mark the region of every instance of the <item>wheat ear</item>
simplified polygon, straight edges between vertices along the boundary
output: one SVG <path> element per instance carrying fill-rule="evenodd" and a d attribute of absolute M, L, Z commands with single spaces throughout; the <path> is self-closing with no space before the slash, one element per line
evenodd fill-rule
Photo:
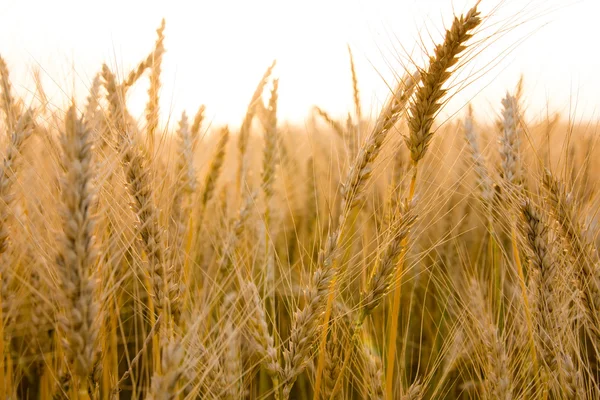
<path fill-rule="evenodd" d="M 459 18 L 455 17 L 451 28 L 446 31 L 444 42 L 436 47 L 432 56 L 427 70 L 421 71 L 420 78 L 421 83 L 415 90 L 415 94 L 409 106 L 408 118 L 409 135 L 404 138 L 411 155 L 413 170 L 409 190 L 408 201 L 411 202 L 414 195 L 417 181 L 418 163 L 424 156 L 433 137 L 432 125 L 436 114 L 441 109 L 446 91 L 443 86 L 452 74 L 451 69 L 458 61 L 458 55 L 466 49 L 466 42 L 472 37 L 471 33 L 481 22 L 477 8 L 479 1 L 467 13 Z M 399 283 L 395 289 L 392 301 L 392 309 L 388 319 L 388 337 L 386 376 L 386 397 L 392 399 L 394 391 L 394 367 L 396 356 L 396 341 L 398 330 L 398 317 L 400 310 L 401 285 Z M 403 272 L 404 257 L 400 257 L 399 265 L 396 272 L 398 279 Z"/>
<path fill-rule="evenodd" d="M 520 156 L 520 131 L 518 123 L 519 118 L 518 113 L 518 106 L 516 98 L 507 93 L 505 98 L 502 101 L 503 110 L 502 111 L 500 145 L 501 167 L 504 179 L 509 185 L 509 189 L 518 188 L 522 183 L 522 178 Z"/>
<path fill-rule="evenodd" d="M 377 400 L 383 400 L 385 395 L 383 383 L 383 379 L 384 375 L 383 370 L 383 363 L 380 356 L 375 351 L 372 347 L 366 344 L 362 344 L 361 349 L 362 349 L 361 353 L 364 360 L 363 364 L 365 365 L 365 386 L 367 393 L 368 391 L 366 398 Z"/>
<path fill-rule="evenodd" d="M 8 220 L 10 213 L 10 207 L 13 202 L 13 197 L 12 188 L 14 184 L 16 167 L 24 142 L 31 134 L 32 116 L 32 112 L 28 111 L 19 120 L 14 130 L 9 137 L 9 142 L 7 146 L 2 165 L 0 169 L 0 256 L 8 249 L 9 232 L 8 227 Z M 8 276 L 2 277 L 6 280 Z"/>
<path fill-rule="evenodd" d="M 12 87 L 9 75 L 9 71 L 6 63 L 0 55 L 0 89 L 1 93 L 0 100 L 0 108 L 4 111 L 5 117 L 5 121 L 8 132 L 12 132 L 15 128 L 21 115 L 21 111 L 20 103 L 12 96 Z"/>
<path fill-rule="evenodd" d="M 225 157 L 227 144 L 229 140 L 230 133 L 227 126 L 221 129 L 219 138 L 216 149 L 210 164 L 204 181 L 203 190 L 201 194 L 197 231 L 201 228 L 200 224 L 202 223 L 203 213 L 207 205 L 214 195 L 216 184 L 221 172 Z"/>
<path fill-rule="evenodd" d="M 277 359 L 277 351 L 274 345 L 274 340 L 272 336 L 269 332 L 265 310 L 257 288 L 253 282 L 244 282 L 244 286 L 241 291 L 244 297 L 249 316 L 246 325 L 246 334 L 253 348 L 260 358 L 261 362 L 271 377 L 278 378 L 281 373 L 281 368 Z"/>
<path fill-rule="evenodd" d="M 477 137 L 477 133 L 474 126 L 473 109 L 469 104 L 467 115 L 464 120 L 463 127 L 465 137 L 467 144 L 468 152 L 472 162 L 474 171 L 477 179 L 477 185 L 483 205 L 485 209 L 487 219 L 492 218 L 491 209 L 494 193 L 493 182 L 491 178 L 485 162 L 485 159 L 479 148 Z"/>
<path fill-rule="evenodd" d="M 178 398 L 178 383 L 184 372 L 185 368 L 183 364 L 185 353 L 180 340 L 172 338 L 162 346 L 161 365 L 160 372 L 154 372 L 151 383 L 150 392 L 147 398 L 149 400 L 174 400 Z"/>
<path fill-rule="evenodd" d="M 277 150 L 278 144 L 277 121 L 278 80 L 276 78 L 273 82 L 273 87 L 271 91 L 267 113 L 268 119 L 266 126 L 264 137 L 265 139 L 265 146 L 263 154 L 262 187 L 265 197 L 265 201 L 268 202 L 271 198 L 273 194 L 273 185 L 277 164 Z"/>
<path fill-rule="evenodd" d="M 354 100 L 355 114 L 358 125 L 362 120 L 362 114 L 361 107 L 360 94 L 358 86 L 358 82 L 354 59 L 352 51 L 349 45 L 347 47 L 349 55 L 351 73 L 352 77 L 353 99 Z"/>
<path fill-rule="evenodd" d="M 537 282 L 536 281 L 537 290 L 534 314 L 537 330 L 539 358 L 544 361 L 547 374 L 556 373 L 557 369 L 557 358 L 562 350 L 562 329 L 560 325 L 565 321 L 568 315 L 567 303 L 563 299 L 561 288 L 563 281 L 561 267 L 556 256 L 554 245 L 550 238 L 550 231 L 547 219 L 537 206 L 529 199 L 525 198 L 521 204 L 522 219 L 521 230 L 531 263 L 536 272 Z"/>
<path fill-rule="evenodd" d="M 600 336 L 598 328 L 600 321 L 598 314 L 600 307 L 600 260 L 596 249 L 586 234 L 579 220 L 573 198 L 566 190 L 563 184 L 556 179 L 549 170 L 546 170 L 543 177 L 543 185 L 547 194 L 546 200 L 550 207 L 552 214 L 559 224 L 561 235 L 565 238 L 575 265 L 575 274 L 583 293 L 583 304 L 588 324 L 597 340 Z"/>
<path fill-rule="evenodd" d="M 494 321 L 491 313 L 488 308 L 480 283 L 475 279 L 471 279 L 468 286 L 468 305 L 470 312 L 470 318 L 469 322 L 474 328 L 474 333 L 479 341 L 485 356 L 482 367 L 485 375 L 485 379 L 483 389 L 486 398 L 509 400 L 513 398 L 512 378 L 510 372 L 508 355 L 504 341 Z"/>
<path fill-rule="evenodd" d="M 358 308 L 355 312 L 355 319 L 349 334 L 351 344 L 345 355 L 337 381 L 331 391 L 331 395 L 335 396 L 341 387 L 341 382 L 343 374 L 349 363 L 352 356 L 353 350 L 356 347 L 360 348 L 360 332 L 364 321 L 381 303 L 389 288 L 393 283 L 395 269 L 398 265 L 399 258 L 404 251 L 407 244 L 406 239 L 416 219 L 414 212 L 414 205 L 405 204 L 393 214 L 390 224 L 387 243 L 375 267 L 367 284 L 367 288 L 361 295 L 361 299 Z"/>
<path fill-rule="evenodd" d="M 153 54 L 151 66 L 150 82 L 150 86 L 148 90 L 148 102 L 146 106 L 146 132 L 148 143 L 149 155 L 154 156 L 154 143 L 159 121 L 159 98 L 161 67 L 164 51 L 164 38 L 165 20 L 163 19 L 160 26 L 157 30 L 158 39 Z"/>
<path fill-rule="evenodd" d="M 346 131 L 344 127 L 340 123 L 334 119 L 324 110 L 317 106 L 313 107 L 314 112 L 322 118 L 337 134 L 340 138 L 345 139 L 346 135 Z"/>
<path fill-rule="evenodd" d="M 97 263 L 97 252 L 95 244 L 94 230 L 95 220 L 92 213 L 94 191 L 92 187 L 93 175 L 93 149 L 90 131 L 76 115 L 75 107 L 73 104 L 68 111 L 65 120 L 65 132 L 62 142 L 65 172 L 62 185 L 63 221 L 63 231 L 60 243 L 60 250 L 56 260 L 60 276 L 61 298 L 65 314 L 59 320 L 59 328 L 63 332 L 66 356 L 73 364 L 72 371 L 83 393 L 87 392 L 87 380 L 92 371 L 97 350 L 98 322 L 98 306 L 94 299 L 95 281 L 93 276 Z"/>
<path fill-rule="evenodd" d="M 190 129 L 194 150 L 199 140 L 200 129 L 205 118 L 205 113 L 206 109 L 204 105 L 201 105 L 195 115 L 194 120 Z"/>
<path fill-rule="evenodd" d="M 247 158 L 246 154 L 249 141 L 250 131 L 254 117 L 256 114 L 257 105 L 261 102 L 262 93 L 276 65 L 275 59 L 272 64 L 268 67 L 258 84 L 252 96 L 239 132 L 238 142 L 239 158 L 237 182 L 238 195 L 241 195 L 242 191 L 242 186 L 244 183 L 247 166 Z"/>
<path fill-rule="evenodd" d="M 157 30 L 157 38 L 154 49 L 135 69 L 131 71 L 121 85 L 123 91 L 126 92 L 130 87 L 134 85 L 148 68 L 152 67 L 157 59 L 161 60 L 164 52 L 164 36 L 165 20 L 163 19 L 160 26 Z"/>
<path fill-rule="evenodd" d="M 465 44 L 472 36 L 471 32 L 482 22 L 477 9 L 478 3 L 469 10 L 465 16 L 456 17 L 450 29 L 446 31 L 444 42 L 436 47 L 427 70 L 421 71 L 421 80 L 422 84 L 417 87 L 414 99 L 410 105 L 408 115 L 409 135 L 406 139 L 407 145 L 410 151 L 413 164 L 417 164 L 423 157 L 433 137 L 432 127 L 435 115 L 443 105 L 442 100 L 447 91 L 442 87 L 452 74 L 450 70 L 458 61 L 458 55 L 467 48 Z"/>

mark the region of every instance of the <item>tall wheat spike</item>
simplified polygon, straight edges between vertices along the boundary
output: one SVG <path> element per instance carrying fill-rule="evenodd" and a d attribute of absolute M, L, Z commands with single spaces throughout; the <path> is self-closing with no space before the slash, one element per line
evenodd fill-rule
<path fill-rule="evenodd" d="M 162 56 L 165 50 L 163 42 L 164 42 L 164 36 L 165 20 L 163 19 L 160 26 L 157 30 L 157 38 L 154 49 L 135 69 L 130 72 L 122 83 L 122 90 L 125 92 L 139 80 L 147 69 L 153 67 L 158 60 L 159 64 L 162 60 Z M 160 74 L 160 66 L 157 72 Z M 150 89 L 149 94 L 153 89 Z"/>
<path fill-rule="evenodd" d="M 404 138 L 411 155 L 413 170 L 409 191 L 408 202 L 412 201 L 415 191 L 419 161 L 423 158 L 429 146 L 434 134 L 432 128 L 435 116 L 442 106 L 442 101 L 447 91 L 442 87 L 452 74 L 451 68 L 458 62 L 458 56 L 467 48 L 466 43 L 472 36 L 472 32 L 481 22 L 478 10 L 479 1 L 463 16 L 454 18 L 453 25 L 446 31 L 444 42 L 436 47 L 426 70 L 421 71 L 420 82 L 410 103 L 407 120 L 410 133 Z M 395 369 L 397 328 L 400 305 L 401 285 L 398 284 L 393 294 L 392 307 L 388 323 L 388 329 L 389 335 L 387 353 L 386 378 L 386 399 L 392 399 L 394 391 L 394 379 Z M 396 277 L 399 282 L 403 269 L 404 257 L 400 257 L 399 266 L 396 270 Z"/>
<path fill-rule="evenodd" d="M 8 220 L 10 213 L 10 209 L 13 199 L 12 188 L 14 184 L 16 167 L 21 151 L 25 141 L 32 133 L 32 112 L 27 111 L 20 119 L 12 133 L 10 133 L 8 146 L 7 146 L 0 172 L 0 255 L 7 251 L 9 237 Z M 7 279 L 6 275 L 3 279 Z"/>
<path fill-rule="evenodd" d="M 432 127 L 435 116 L 442 106 L 442 100 L 447 90 L 443 88 L 444 83 L 449 79 L 452 73 L 451 69 L 459 60 L 458 55 L 466 49 L 465 43 L 472 37 L 472 31 L 482 22 L 477 8 L 479 3 L 469 10 L 465 16 L 456 17 L 450 29 L 446 31 L 444 42 L 436 47 L 427 69 L 420 72 L 422 84 L 417 87 L 414 99 L 411 101 L 408 114 L 409 136 L 405 138 L 411 154 L 412 163 L 416 164 L 422 159 L 433 137 Z"/>
<path fill-rule="evenodd" d="M 165 20 L 163 19 L 160 26 L 157 30 L 158 39 L 157 40 L 155 49 L 152 56 L 152 61 L 150 65 L 151 70 L 150 81 L 150 86 L 148 90 L 148 97 L 149 99 L 146 108 L 146 132 L 148 143 L 149 153 L 153 156 L 155 145 L 154 146 L 155 137 L 159 122 L 159 98 L 161 67 L 164 51 L 164 38 Z"/>
<path fill-rule="evenodd" d="M 94 227 L 95 223 L 93 212 L 94 191 L 92 187 L 94 169 L 93 162 L 93 150 L 90 131 L 76 115 L 75 105 L 71 105 L 65 118 L 65 133 L 62 140 L 65 172 L 62 185 L 62 207 L 63 227 L 59 253 L 56 260 L 60 276 L 61 294 L 61 302 L 64 313 L 59 320 L 59 326 L 63 335 L 66 357 L 72 364 L 72 372 L 79 386 L 78 393 L 84 399 L 88 389 L 88 378 L 92 372 L 98 349 L 97 340 L 99 330 L 98 307 L 94 295 L 96 282 L 94 276 L 97 265 L 97 249 L 95 245 Z"/>
<path fill-rule="evenodd" d="M 4 59 L 0 55 L 0 107 L 4 113 L 6 125 L 8 132 L 12 132 L 15 128 L 21 115 L 21 106 L 19 101 L 12 95 L 12 87 L 9 75 L 8 67 Z"/>
<path fill-rule="evenodd" d="M 522 232 L 530 257 L 532 266 L 536 269 L 537 285 L 538 292 L 533 316 L 536 323 L 538 341 L 537 345 L 540 358 L 544 363 L 545 372 L 549 377 L 558 373 L 559 358 L 563 351 L 563 328 L 560 323 L 566 320 L 568 313 L 568 302 L 564 300 L 563 290 L 564 280 L 562 269 L 555 252 L 555 248 L 550 238 L 550 229 L 544 215 L 532 201 L 526 198 L 521 206 L 522 214 Z"/>
<path fill-rule="evenodd" d="M 261 101 L 262 93 L 276 65 L 275 59 L 272 64 L 267 69 L 258 84 L 253 94 L 247 109 L 246 114 L 241 125 L 238 140 L 239 160 L 237 181 L 238 185 L 238 194 L 242 194 L 242 186 L 244 183 L 247 166 L 247 158 L 246 154 L 250 136 L 250 132 L 253 120 L 256 113 L 256 107 Z"/>

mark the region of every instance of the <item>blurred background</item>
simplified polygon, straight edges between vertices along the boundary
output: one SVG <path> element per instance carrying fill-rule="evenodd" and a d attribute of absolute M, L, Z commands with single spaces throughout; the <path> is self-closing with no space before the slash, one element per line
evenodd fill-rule
<path fill-rule="evenodd" d="M 200 104 L 206 104 L 208 116 L 216 123 L 239 125 L 256 84 L 271 60 L 278 59 L 276 75 L 280 77 L 280 119 L 298 123 L 305 121 L 313 105 L 318 105 L 341 119 L 351 108 L 352 94 L 347 44 L 354 54 L 363 103 L 369 113 L 375 114 L 394 82 L 395 76 L 412 60 L 422 67 L 424 50 L 440 39 L 444 27 L 450 24 L 449 15 L 462 13 L 474 4 L 474 0 L 310 0 L 300 1 L 264 0 L 247 1 L 121 0 L 86 1 L 78 0 L 1 0 L 0 5 L 0 53 L 7 61 L 16 90 L 25 97 L 33 89 L 32 70 L 39 68 L 43 83 L 55 107 L 64 109 L 69 95 L 83 96 L 104 61 L 124 75 L 152 50 L 161 18 L 166 18 L 166 33 L 161 99 L 162 123 L 175 123 L 169 118 L 185 109 L 193 113 Z M 600 55 L 596 50 L 600 36 L 600 2 L 596 0 L 574 1 L 570 0 L 496 1 L 483 0 L 480 7 L 483 15 L 491 15 L 481 29 L 490 37 L 479 45 L 477 59 L 452 79 L 452 84 L 458 93 L 444 110 L 445 116 L 452 116 L 473 98 L 478 118 L 493 120 L 501 98 L 507 89 L 513 89 L 522 73 L 525 79 L 524 105 L 529 118 L 545 118 L 556 111 L 577 120 L 596 120 L 599 88 Z M 134 116 L 143 114 L 147 82 L 143 81 L 131 94 L 129 104 Z"/>

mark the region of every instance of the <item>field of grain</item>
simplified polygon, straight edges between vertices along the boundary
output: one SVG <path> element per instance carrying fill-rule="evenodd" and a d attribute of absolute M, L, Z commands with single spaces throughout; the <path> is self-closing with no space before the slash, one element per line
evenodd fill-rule
<path fill-rule="evenodd" d="M 0 277 L 0 399 L 504 399 L 600 399 L 600 257 L 597 250 L 599 196 L 597 130 L 593 125 L 574 124 L 557 115 L 529 121 L 523 111 L 523 81 L 515 82 L 497 102 L 495 124 L 478 120 L 470 104 L 447 121 L 437 118 L 456 87 L 447 82 L 477 54 L 473 47 L 483 19 L 475 6 L 455 19 L 423 65 L 406 65 L 383 107 L 371 118 L 363 110 L 353 58 L 349 51 L 354 107 L 342 122 L 317 106 L 304 126 L 291 125 L 278 118 L 278 79 L 275 61 L 257 81 L 256 92 L 234 94 L 248 97 L 248 110 L 237 129 L 209 124 L 204 106 L 181 116 L 174 129 L 164 128 L 159 105 L 165 22 L 158 28 L 154 50 L 131 73 L 100 66 L 86 100 L 59 111 L 50 107 L 43 86 L 38 84 L 34 103 L 19 98 L 11 82 L 11 67 L 0 57 Z M 127 92 L 145 78 L 150 80 L 144 119 L 136 120 L 128 110 Z"/>

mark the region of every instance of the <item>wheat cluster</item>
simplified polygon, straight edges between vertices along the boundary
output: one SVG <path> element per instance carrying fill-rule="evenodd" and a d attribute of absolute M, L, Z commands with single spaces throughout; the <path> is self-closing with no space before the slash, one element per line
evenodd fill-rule
<path fill-rule="evenodd" d="M 154 47 L 131 73 L 101 65 L 84 104 L 73 101 L 64 111 L 51 109 L 41 84 L 29 104 L 17 96 L 7 63 L 0 57 L 0 306 L 0 399 L 64 399 L 595 399 L 600 397 L 600 257 L 597 252 L 599 227 L 595 131 L 557 119 L 531 120 L 525 114 L 523 81 L 496 103 L 496 125 L 478 121 L 472 105 L 448 121 L 438 115 L 460 86 L 453 80 L 489 38 L 481 32 L 486 22 L 477 4 L 453 21 L 424 63 L 407 63 L 380 110 L 371 116 L 363 111 L 357 66 L 349 49 L 349 96 L 355 109 L 342 122 L 317 105 L 304 127 L 289 125 L 278 116 L 279 84 L 275 62 L 266 69 L 239 124 L 211 127 L 205 105 L 169 125 L 161 120 L 161 62 L 168 54 L 164 41 L 169 25 L 161 22 Z M 136 119 L 128 109 L 128 91 L 142 79 L 149 79 L 148 99 L 143 118 Z"/>

